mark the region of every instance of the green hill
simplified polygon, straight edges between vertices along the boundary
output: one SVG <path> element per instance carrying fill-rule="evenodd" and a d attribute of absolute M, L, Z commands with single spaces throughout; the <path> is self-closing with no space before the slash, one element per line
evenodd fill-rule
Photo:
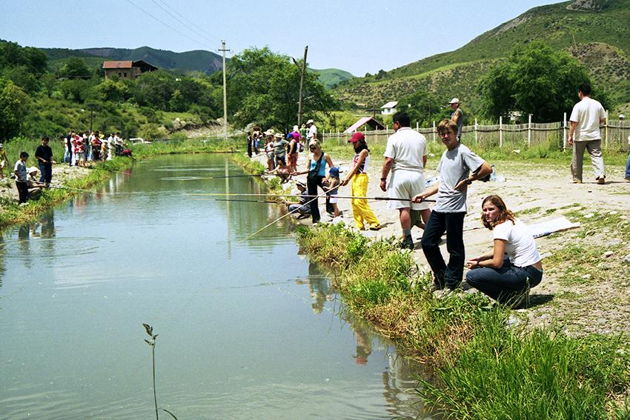
<path fill-rule="evenodd" d="M 340 99 L 360 105 L 379 105 L 412 93 L 419 85 L 424 85 L 445 99 L 451 96 L 463 98 L 469 108 L 476 109 L 479 102 L 477 88 L 479 80 L 492 65 L 508 56 L 515 47 L 537 40 L 543 41 L 555 48 L 567 50 L 587 66 L 596 84 L 608 88 L 618 102 L 627 102 L 630 95 L 630 24 L 630 0 L 576 0 L 534 8 L 515 18 L 479 36 L 458 50 L 431 56 L 390 71 L 363 78 L 357 78 L 341 84 L 336 91 Z"/>
<path fill-rule="evenodd" d="M 347 80 L 354 78 L 355 76 L 348 72 L 343 70 L 332 68 L 327 69 L 309 69 L 311 72 L 319 74 L 319 79 L 326 88 L 330 89 Z"/>
<path fill-rule="evenodd" d="M 209 74 L 221 69 L 222 65 L 221 56 L 212 52 L 200 50 L 190 51 L 179 53 L 147 47 L 142 47 L 135 49 L 107 48 L 94 48 L 74 50 L 69 49 L 47 48 L 42 49 L 48 56 L 51 68 L 55 68 L 66 59 L 70 57 L 79 57 L 85 60 L 87 65 L 100 66 L 104 60 L 143 60 L 159 68 L 185 72 L 201 72 Z"/>

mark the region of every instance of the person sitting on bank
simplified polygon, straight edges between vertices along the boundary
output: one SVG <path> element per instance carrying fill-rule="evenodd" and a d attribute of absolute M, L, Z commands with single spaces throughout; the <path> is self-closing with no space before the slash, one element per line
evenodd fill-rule
<path fill-rule="evenodd" d="M 291 179 L 293 172 L 284 162 L 284 160 L 278 159 L 275 169 L 265 171 L 265 174 L 276 175 L 281 179 L 281 183 L 286 183 Z"/>
<path fill-rule="evenodd" d="M 499 302 L 514 307 L 518 307 L 526 300 L 529 289 L 538 285 L 542 281 L 543 271 L 541 257 L 537 249 L 535 241 L 527 226 L 514 217 L 513 213 L 509 211 L 503 199 L 497 195 L 490 195 L 482 200 L 482 212 L 481 219 L 484 226 L 493 232 L 493 239 L 494 247 L 492 252 L 472 259 L 467 262 L 466 266 L 471 269 L 466 275 L 467 283 Z"/>
<path fill-rule="evenodd" d="M 310 205 L 307 204 L 309 199 L 305 184 L 301 182 L 297 182 L 296 186 L 300 192 L 299 203 L 287 203 L 288 207 L 288 211 L 294 213 L 298 213 L 298 219 L 307 218 L 310 214 Z"/>

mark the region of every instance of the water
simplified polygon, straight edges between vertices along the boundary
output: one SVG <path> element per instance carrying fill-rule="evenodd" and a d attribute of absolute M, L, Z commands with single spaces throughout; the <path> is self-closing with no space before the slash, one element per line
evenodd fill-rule
<path fill-rule="evenodd" d="M 247 236 L 281 215 L 277 205 L 218 201 L 192 193 L 217 192 L 259 192 L 262 188 L 249 177 L 211 178 L 241 172 L 221 156 L 198 155 L 164 157 L 135 165 L 133 169 L 114 176 L 100 192 L 84 195 L 46 215 L 39 222 L 5 231 L 0 241 L 0 418 L 21 419 L 150 418 L 154 415 L 151 376 L 151 355 L 142 323 L 152 324 L 158 336 L 156 349 L 158 403 L 182 419 L 414 418 L 423 408 L 412 390 L 419 372 L 395 354 L 395 349 L 343 314 L 342 305 L 319 268 L 300 257 L 288 223 L 278 223 L 250 240 Z"/>

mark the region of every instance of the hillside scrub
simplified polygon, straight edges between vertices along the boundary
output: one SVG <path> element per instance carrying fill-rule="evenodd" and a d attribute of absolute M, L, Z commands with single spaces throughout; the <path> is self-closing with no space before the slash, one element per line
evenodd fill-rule
<path fill-rule="evenodd" d="M 396 340 L 403 353 L 422 361 L 433 368 L 435 381 L 422 381 L 418 391 L 428 403 L 444 414 L 458 418 L 498 419 L 507 418 L 602 418 L 617 407 L 616 399 L 622 398 L 630 383 L 628 346 L 619 339 L 606 337 L 569 338 L 551 329 L 535 329 L 531 331 L 505 326 L 510 313 L 506 308 L 490 305 L 490 301 L 481 294 L 452 293 L 440 298 L 431 292 L 431 275 L 420 271 L 409 254 L 400 250 L 387 240 L 371 241 L 342 225 L 321 225 L 316 228 L 299 228 L 298 239 L 302 251 L 314 261 L 329 266 L 335 274 L 334 284 L 353 314 L 368 320 L 379 333 Z M 628 407 L 620 409 L 627 414 Z"/>

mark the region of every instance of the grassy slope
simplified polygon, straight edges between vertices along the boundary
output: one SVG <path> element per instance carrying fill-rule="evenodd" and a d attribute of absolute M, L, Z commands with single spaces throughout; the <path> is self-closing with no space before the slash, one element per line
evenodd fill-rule
<path fill-rule="evenodd" d="M 319 74 L 319 78 L 322 83 L 328 89 L 332 88 L 342 82 L 354 78 L 355 76 L 348 72 L 340 69 L 332 68 L 327 69 L 309 69 L 309 71 Z"/>
<path fill-rule="evenodd" d="M 557 48 L 567 49 L 577 44 L 574 54 L 590 67 L 597 82 L 610 85 L 624 92 L 630 92 L 628 81 L 630 45 L 630 0 L 611 0 L 607 9 L 600 12 L 567 10 L 566 6 L 572 2 L 567 2 L 535 8 L 479 36 L 463 47 L 457 50 L 432 56 L 388 72 L 382 80 L 357 78 L 343 84 L 337 91 L 341 99 L 351 102 L 357 102 L 373 105 L 414 92 L 414 86 L 427 82 L 432 90 L 444 97 L 455 96 L 467 98 L 467 106 L 475 109 L 478 102 L 476 88 L 479 79 L 496 60 L 504 59 L 517 46 L 536 40 L 541 40 Z M 597 58 L 604 54 L 607 58 L 602 62 Z M 585 43 L 600 43 L 585 47 Z"/>

